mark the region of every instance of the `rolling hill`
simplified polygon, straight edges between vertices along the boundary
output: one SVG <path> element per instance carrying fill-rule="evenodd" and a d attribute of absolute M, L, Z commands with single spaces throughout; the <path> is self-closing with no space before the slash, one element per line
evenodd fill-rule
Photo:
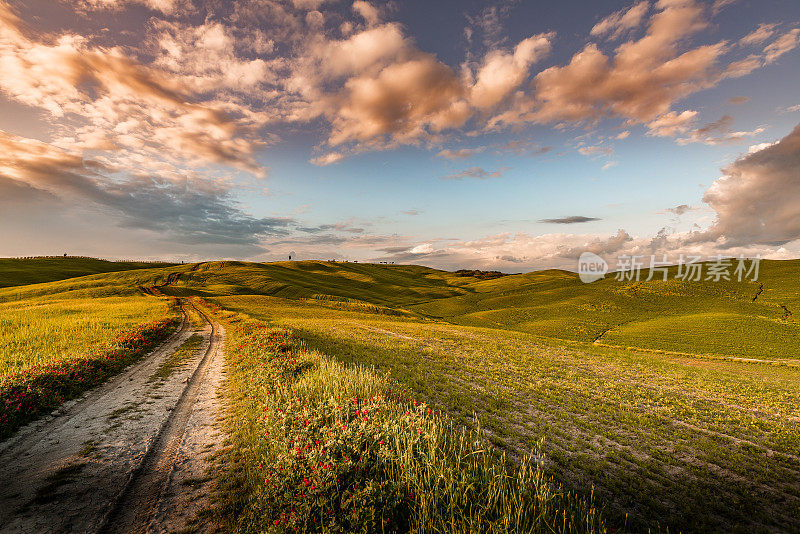
<path fill-rule="evenodd" d="M 314 261 L 263 263 L 233 262 L 208 262 L 92 275 L 49 283 L 0 290 L 0 301 L 64 293 L 79 297 L 127 295 L 138 293 L 141 286 L 157 285 L 167 294 L 183 296 L 261 295 L 296 300 L 309 300 L 330 307 L 358 309 L 371 305 L 378 312 L 392 311 L 455 324 L 518 331 L 555 339 L 657 350 L 757 359 L 798 358 L 794 340 L 800 339 L 800 329 L 792 310 L 800 310 L 800 260 L 784 261 L 762 261 L 759 281 L 681 281 L 677 280 L 617 281 L 611 277 L 589 284 L 582 283 L 574 273 L 553 270 L 506 276 L 489 280 L 418 266 L 369 264 Z"/>
<path fill-rule="evenodd" d="M 171 264 L 160 262 L 146 262 L 110 261 L 92 258 L 76 257 L 37 257 L 35 258 L 0 258 L 0 288 L 7 287 L 56 281 L 92 274 L 122 271 L 152 267 L 163 267 Z"/>

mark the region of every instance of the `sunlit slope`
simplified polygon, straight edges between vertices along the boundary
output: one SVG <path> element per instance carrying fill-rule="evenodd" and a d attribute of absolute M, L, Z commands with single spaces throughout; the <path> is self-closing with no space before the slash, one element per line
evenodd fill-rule
<path fill-rule="evenodd" d="M 108 272 L 43 283 L 36 283 L 0 288 L 0 378 L 11 372 L 64 359 L 72 359 L 87 355 L 115 339 L 125 330 L 147 323 L 157 321 L 175 313 L 169 310 L 167 300 L 148 296 L 138 289 L 136 281 L 154 279 L 170 269 L 162 264 L 124 262 L 120 263 L 80 258 L 38 258 L 27 260 L 0 260 L 0 278 L 7 280 L 25 265 L 24 274 L 15 278 L 20 282 L 58 276 L 65 276 L 81 271 L 118 269 L 118 272 Z M 153 265 L 160 267 L 148 269 L 141 268 Z"/>
<path fill-rule="evenodd" d="M 763 261 L 758 281 L 674 281 L 674 268 L 666 280 L 644 281 L 649 273 L 643 272 L 642 281 L 617 281 L 612 277 L 589 284 L 583 284 L 575 274 L 561 271 L 546 271 L 506 277 L 470 285 L 473 293 L 411 306 L 410 310 L 460 324 L 517 330 L 555 338 L 682 352 L 760 358 L 796 358 L 800 329 L 791 311 L 800 299 L 800 261 Z"/>
<path fill-rule="evenodd" d="M 139 269 L 90 275 L 49 282 L 0 288 L 0 302 L 4 302 L 31 299 L 43 299 L 100 298 L 104 297 L 141 295 L 140 286 L 166 283 L 171 272 L 182 270 L 185 266 Z"/>
<path fill-rule="evenodd" d="M 0 289 L 0 302 L 25 298 L 64 298 L 65 294 L 77 298 L 141 294 L 141 287 L 158 286 L 165 294 L 214 296 L 229 295 L 263 295 L 300 300 L 342 310 L 411 314 L 466 325 L 515 330 L 553 338 L 669 351 L 753 358 L 796 358 L 800 329 L 795 313 L 800 309 L 800 261 L 763 261 L 758 281 L 675 281 L 673 268 L 666 281 L 658 279 L 646 281 L 647 271 L 643 272 L 641 281 L 617 281 L 612 277 L 584 285 L 574 273 L 552 270 L 482 280 L 419 266 L 366 264 L 314 261 L 266 263 L 210 262 L 93 275 L 50 283 Z"/>
<path fill-rule="evenodd" d="M 34 365 L 41 365 L 64 359 L 71 359 L 88 355 L 117 338 L 122 331 L 136 326 L 161 320 L 171 313 L 164 299 L 136 295 L 123 297 L 87 298 L 67 298 L 27 299 L 18 301 L 0 302 L 0 379 L 12 372 L 26 369 Z"/>
<path fill-rule="evenodd" d="M 70 295 L 76 298 L 141 294 L 142 288 L 155 286 L 169 296 L 198 295 L 205 296 L 250 294 L 274 296 L 296 300 L 308 299 L 329 305 L 368 306 L 397 309 L 416 304 L 468 293 L 476 279 L 420 266 L 364 264 L 314 261 L 263 263 L 216 261 L 86 276 L 55 282 L 0 289 L 0 301 Z"/>
<path fill-rule="evenodd" d="M 292 299 L 300 299 L 336 297 L 378 305 L 400 307 L 463 294 L 468 291 L 467 286 L 476 280 L 421 266 L 364 264 L 354 263 L 311 261 L 262 263 L 226 262 L 201 263 L 183 268 L 164 291 L 171 294 L 192 294 L 215 295 L 248 294 L 266 295 Z"/>
<path fill-rule="evenodd" d="M 19 259 L 13 258 L 0 258 L 0 288 L 5 287 L 42 283 L 101 273 L 123 271 L 153 267 L 165 267 L 164 263 L 132 262 L 115 262 L 91 258 L 57 257 Z"/>

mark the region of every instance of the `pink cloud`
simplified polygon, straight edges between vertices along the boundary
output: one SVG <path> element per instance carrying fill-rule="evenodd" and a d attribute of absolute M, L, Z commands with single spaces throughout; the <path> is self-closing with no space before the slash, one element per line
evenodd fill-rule
<path fill-rule="evenodd" d="M 628 32 L 640 26 L 645 18 L 650 8 L 650 1 L 639 1 L 630 8 L 621 10 L 608 16 L 595 25 L 590 31 L 590 35 L 594 37 L 599 37 L 608 36 L 609 39 L 615 40 L 621 38 Z"/>

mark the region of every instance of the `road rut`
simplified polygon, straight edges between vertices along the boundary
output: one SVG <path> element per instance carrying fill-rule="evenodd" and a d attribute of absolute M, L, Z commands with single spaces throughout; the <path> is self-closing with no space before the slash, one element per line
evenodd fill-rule
<path fill-rule="evenodd" d="M 222 440 L 214 436 L 219 410 L 217 391 L 223 372 L 224 328 L 198 309 L 206 324 L 196 333 L 203 336 L 202 343 L 169 376 L 158 378 L 156 373 L 194 333 L 185 314 L 180 328 L 155 351 L 108 382 L 60 408 L 53 416 L 30 425 L 0 445 L 0 532 L 166 532 L 183 530 L 192 518 L 183 508 L 197 512 L 203 507 L 205 494 L 201 487 L 178 484 L 184 473 L 192 473 L 194 481 L 207 470 L 207 459 L 214 454 Z M 193 305 L 182 301 L 182 310 Z"/>

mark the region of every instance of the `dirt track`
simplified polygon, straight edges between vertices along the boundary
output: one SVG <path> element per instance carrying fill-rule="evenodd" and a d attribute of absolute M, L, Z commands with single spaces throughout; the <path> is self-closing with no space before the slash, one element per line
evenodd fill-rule
<path fill-rule="evenodd" d="M 64 405 L 52 415 L 28 426 L 0 445 L 0 532 L 180 532 L 207 503 L 204 488 L 209 462 L 222 441 L 216 432 L 219 404 L 216 393 L 223 374 L 224 329 L 205 315 L 201 344 L 182 365 L 165 378 L 155 378 L 154 374 L 194 332 L 185 316 L 181 327 L 155 351 L 105 384 Z"/>

